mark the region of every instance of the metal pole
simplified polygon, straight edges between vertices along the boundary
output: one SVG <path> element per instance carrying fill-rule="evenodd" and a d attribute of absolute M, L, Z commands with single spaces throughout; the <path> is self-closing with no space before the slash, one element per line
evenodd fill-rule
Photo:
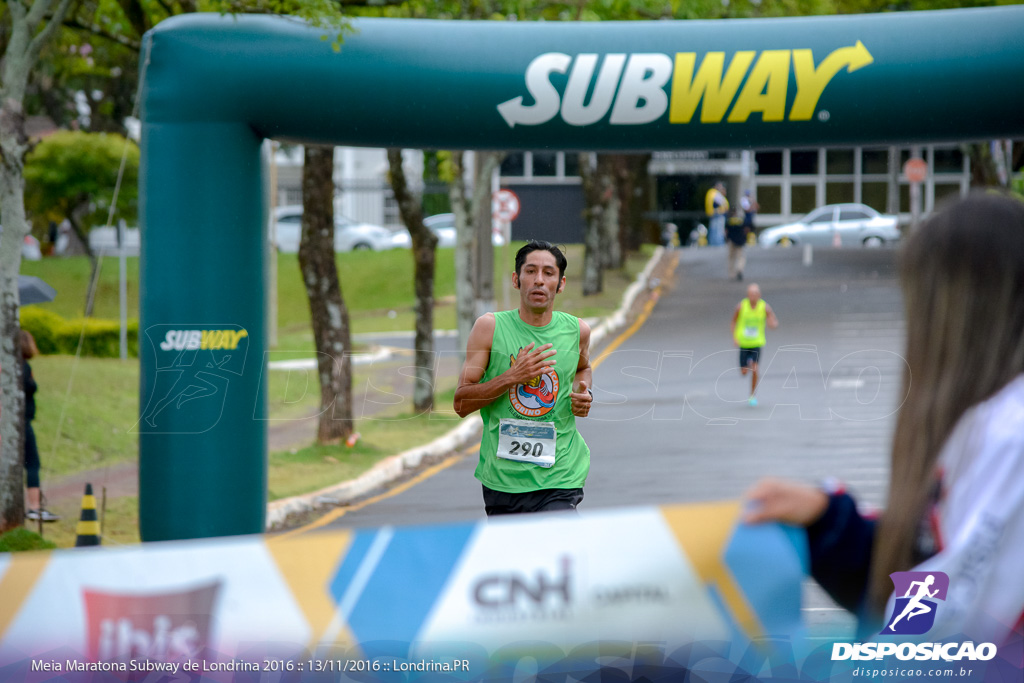
<path fill-rule="evenodd" d="M 507 266 L 511 261 L 510 251 L 511 221 L 500 221 L 501 233 L 503 237 L 502 257 L 502 261 L 503 266 Z M 503 287 L 504 310 L 511 310 L 511 287 L 510 276 L 506 271 L 502 277 Z"/>
<path fill-rule="evenodd" d="M 920 222 L 921 212 L 921 201 L 922 195 L 920 182 L 910 182 L 909 193 L 911 213 L 911 232 L 915 232 Z M 916 145 L 911 147 L 911 158 L 916 159 L 922 159 L 921 146 Z"/>
<path fill-rule="evenodd" d="M 125 219 L 119 219 L 117 226 L 117 232 L 119 256 L 119 294 L 120 316 L 120 360 L 127 360 L 128 356 L 127 345 L 127 285 L 125 239 Z"/>
<path fill-rule="evenodd" d="M 267 294 L 267 332 L 268 348 L 276 347 L 278 339 L 278 257 L 276 227 L 276 214 L 278 187 L 278 178 L 276 160 L 276 153 L 278 146 L 277 141 L 269 141 L 269 168 L 270 202 L 269 218 L 270 222 L 269 231 L 269 259 Z"/>

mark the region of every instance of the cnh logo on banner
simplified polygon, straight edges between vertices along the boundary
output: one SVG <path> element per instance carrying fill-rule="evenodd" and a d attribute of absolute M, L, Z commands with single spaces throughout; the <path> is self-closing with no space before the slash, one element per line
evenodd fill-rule
<path fill-rule="evenodd" d="M 938 601 L 945 601 L 949 586 L 949 576 L 942 572 L 930 572 L 910 571 L 891 573 L 890 577 L 894 583 L 896 599 L 893 611 L 881 633 L 885 635 L 921 635 L 928 632 L 933 626 L 938 608 Z"/>

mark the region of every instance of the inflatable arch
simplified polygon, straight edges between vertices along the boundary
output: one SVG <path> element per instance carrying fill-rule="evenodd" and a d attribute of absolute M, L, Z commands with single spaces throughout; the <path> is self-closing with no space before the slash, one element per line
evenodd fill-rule
<path fill-rule="evenodd" d="M 146 35 L 143 53 L 141 212 L 140 528 L 144 541 L 258 533 L 264 529 L 266 490 L 265 308 L 267 193 L 260 149 L 264 138 L 327 144 L 455 149 L 663 150 L 929 142 L 1018 136 L 1024 132 L 1024 6 L 989 9 L 755 20 L 567 23 L 357 20 L 337 53 L 319 30 L 285 18 L 202 14 L 168 19 Z"/>

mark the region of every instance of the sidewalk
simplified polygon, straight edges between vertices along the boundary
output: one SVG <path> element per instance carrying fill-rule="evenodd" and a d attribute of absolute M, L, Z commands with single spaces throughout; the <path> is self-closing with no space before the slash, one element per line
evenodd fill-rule
<path fill-rule="evenodd" d="M 281 524 L 289 514 L 303 514 L 326 504 L 344 504 L 406 476 L 424 463 L 462 450 L 479 439 L 479 416 L 472 416 L 462 421 L 453 431 L 430 444 L 386 458 L 356 480 L 340 483 L 332 487 L 300 496 L 271 502 L 268 506 L 268 528 Z M 105 487 L 107 499 L 138 495 L 138 462 L 130 462 L 81 472 L 43 482 L 48 508 L 62 515 L 79 507 L 86 483 L 91 483 L 98 498 Z M 627 290 L 617 311 L 592 327 L 591 350 L 595 352 L 600 349 L 635 316 L 656 288 L 672 261 L 672 253 L 659 248 L 649 261 L 644 271 Z M 316 439 L 317 419 L 311 418 L 272 423 L 268 429 L 268 448 L 272 451 L 308 446 Z M 379 361 L 392 355 L 407 355 L 409 350 L 384 348 L 367 355 L 365 362 Z M 394 391 L 412 393 L 412 378 L 404 378 L 409 386 L 396 386 Z M 393 383 L 395 374 L 382 367 L 381 378 Z M 289 361 L 288 367 L 308 367 L 311 361 Z M 459 369 L 453 365 L 439 371 L 456 373 Z M 371 415 L 375 410 L 364 409 L 364 415 Z"/>

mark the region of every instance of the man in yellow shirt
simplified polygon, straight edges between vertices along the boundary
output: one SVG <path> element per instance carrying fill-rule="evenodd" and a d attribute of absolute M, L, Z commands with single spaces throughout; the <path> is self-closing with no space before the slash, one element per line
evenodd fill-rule
<path fill-rule="evenodd" d="M 713 246 L 720 246 L 725 244 L 725 219 L 729 209 L 729 203 L 725 195 L 725 185 L 719 180 L 707 193 L 705 199 L 705 210 L 709 218 L 708 233 L 708 245 Z"/>
<path fill-rule="evenodd" d="M 776 330 L 778 321 L 770 305 L 762 299 L 759 286 L 753 282 L 748 288 L 746 297 L 735 308 L 731 327 L 735 345 L 739 347 L 739 362 L 742 375 L 746 376 L 749 370 L 752 374 L 751 392 L 748 402 L 752 407 L 757 405 L 755 393 L 758 382 L 758 364 L 760 351 L 766 340 L 766 326 Z"/>

